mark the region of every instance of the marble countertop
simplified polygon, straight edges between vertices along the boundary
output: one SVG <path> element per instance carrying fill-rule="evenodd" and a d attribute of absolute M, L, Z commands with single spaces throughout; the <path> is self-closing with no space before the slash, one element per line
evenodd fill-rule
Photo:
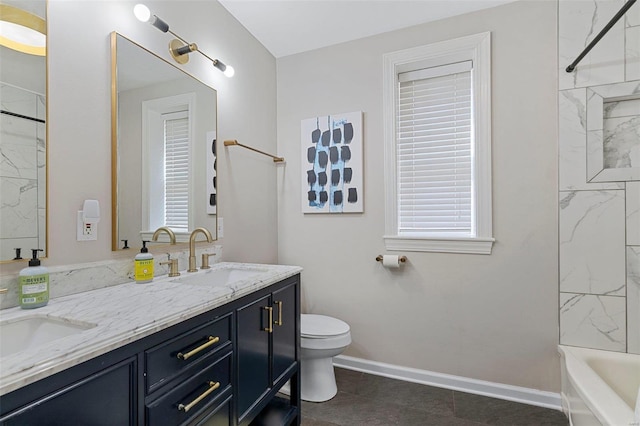
<path fill-rule="evenodd" d="M 59 319 L 64 322 L 95 326 L 80 333 L 35 346 L 0 358 L 0 396 L 164 329 L 299 273 L 303 269 L 296 266 L 253 264 L 221 262 L 213 265 L 211 269 L 192 273 L 181 272 L 181 277 L 156 277 L 152 283 L 138 284 L 133 282 L 53 299 L 45 307 L 28 310 L 13 308 L 0 311 L 0 320 L 3 324 L 31 317 Z M 239 279 L 223 285 L 214 286 L 196 283 L 202 277 L 205 281 L 208 273 L 230 268 L 236 270 L 256 271 L 255 275 L 247 277 L 240 272 Z"/>

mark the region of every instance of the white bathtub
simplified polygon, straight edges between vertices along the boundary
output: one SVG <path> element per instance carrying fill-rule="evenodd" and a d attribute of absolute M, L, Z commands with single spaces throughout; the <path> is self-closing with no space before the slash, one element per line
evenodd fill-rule
<path fill-rule="evenodd" d="M 560 345 L 559 349 L 562 359 L 562 398 L 563 410 L 570 420 L 570 425 L 581 426 L 597 426 L 601 425 L 614 426 L 640 426 L 640 421 L 634 413 L 640 385 L 640 355 L 565 346 Z"/>

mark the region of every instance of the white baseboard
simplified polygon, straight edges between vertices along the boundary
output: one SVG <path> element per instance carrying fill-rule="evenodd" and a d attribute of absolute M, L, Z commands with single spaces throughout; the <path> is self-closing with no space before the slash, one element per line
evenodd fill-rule
<path fill-rule="evenodd" d="M 562 411 L 561 397 L 559 393 L 550 392 L 515 386 L 479 380 L 458 376 L 382 363 L 349 356 L 340 355 L 333 358 L 334 366 L 347 369 L 390 378 L 453 390 L 537 406 Z"/>

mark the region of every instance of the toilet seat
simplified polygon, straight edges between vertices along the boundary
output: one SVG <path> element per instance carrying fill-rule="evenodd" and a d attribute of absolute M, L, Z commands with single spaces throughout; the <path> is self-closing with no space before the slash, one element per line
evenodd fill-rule
<path fill-rule="evenodd" d="M 301 337 L 308 339 L 324 339 L 346 335 L 350 332 L 350 328 L 348 324 L 336 318 L 322 315 L 312 314 L 301 314 Z"/>

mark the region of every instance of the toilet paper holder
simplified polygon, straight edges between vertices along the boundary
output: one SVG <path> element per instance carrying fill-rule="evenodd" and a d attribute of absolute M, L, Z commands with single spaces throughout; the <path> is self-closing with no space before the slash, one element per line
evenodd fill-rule
<path fill-rule="evenodd" d="M 407 257 L 405 256 L 401 256 L 400 255 L 399 260 L 401 263 L 405 263 L 407 261 Z M 378 262 L 382 262 L 383 258 L 383 256 L 381 255 L 379 255 L 374 259 Z"/>

